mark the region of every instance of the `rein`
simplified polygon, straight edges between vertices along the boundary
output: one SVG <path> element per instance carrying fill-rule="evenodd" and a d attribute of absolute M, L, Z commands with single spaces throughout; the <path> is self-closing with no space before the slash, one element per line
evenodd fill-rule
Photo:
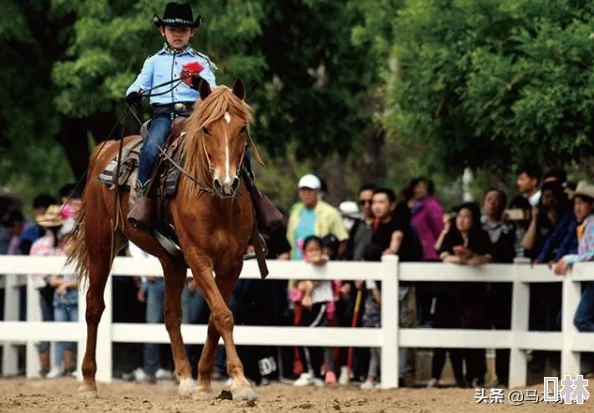
<path fill-rule="evenodd" d="M 141 93 L 143 97 L 151 97 L 160 96 L 169 93 L 181 84 L 184 80 L 193 76 L 193 74 L 191 73 L 187 75 L 181 76 L 177 79 L 175 79 L 161 83 L 146 90 Z M 171 84 L 175 84 L 171 88 L 163 92 L 155 94 L 151 94 L 150 92 L 156 89 L 166 86 Z"/>

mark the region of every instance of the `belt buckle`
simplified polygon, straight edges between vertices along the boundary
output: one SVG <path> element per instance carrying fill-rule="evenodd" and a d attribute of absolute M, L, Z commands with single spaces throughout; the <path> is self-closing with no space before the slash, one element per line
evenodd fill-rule
<path fill-rule="evenodd" d="M 185 111 L 186 109 L 186 105 L 183 103 L 175 103 L 174 105 L 174 109 L 177 111 Z"/>

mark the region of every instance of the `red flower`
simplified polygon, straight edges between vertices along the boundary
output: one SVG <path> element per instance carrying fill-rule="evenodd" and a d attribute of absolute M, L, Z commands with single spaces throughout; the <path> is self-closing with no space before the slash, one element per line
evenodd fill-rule
<path fill-rule="evenodd" d="M 204 68 L 199 62 L 195 61 L 187 64 L 182 67 L 181 73 L 180 77 L 185 84 L 190 87 L 192 86 L 192 75 L 198 75 Z"/>

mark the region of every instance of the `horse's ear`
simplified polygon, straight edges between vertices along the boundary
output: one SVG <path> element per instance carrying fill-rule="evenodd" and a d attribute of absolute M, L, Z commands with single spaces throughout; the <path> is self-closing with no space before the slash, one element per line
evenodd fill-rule
<path fill-rule="evenodd" d="M 233 93 L 242 101 L 245 97 L 245 86 L 243 80 L 240 78 L 236 78 L 232 88 L 233 89 Z"/>
<path fill-rule="evenodd" d="M 199 83 L 199 88 L 200 99 L 203 100 L 207 98 L 211 93 L 211 89 L 208 82 L 206 80 L 202 79 L 201 79 Z"/>

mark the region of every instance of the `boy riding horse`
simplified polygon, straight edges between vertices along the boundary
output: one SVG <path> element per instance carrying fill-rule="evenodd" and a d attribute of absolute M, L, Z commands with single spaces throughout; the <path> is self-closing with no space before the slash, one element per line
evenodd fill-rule
<path fill-rule="evenodd" d="M 126 102 L 131 105 L 140 103 L 143 98 L 143 91 L 150 91 L 150 102 L 153 112 L 153 118 L 150 123 L 147 136 L 141 150 L 136 187 L 139 197 L 134 207 L 126 218 L 134 226 L 149 233 L 153 227 L 154 212 L 151 197 L 151 176 L 156 165 L 159 153 L 159 148 L 163 148 L 171 133 L 171 126 L 174 119 L 179 116 L 189 116 L 193 109 L 194 104 L 199 98 L 198 86 L 201 79 L 207 81 L 212 88 L 217 87 L 214 73 L 216 67 L 207 56 L 192 49 L 189 42 L 203 21 L 200 15 L 195 21 L 189 4 L 168 3 L 161 18 L 155 15 L 153 21 L 165 42 L 163 48 L 155 54 L 147 58 L 139 75 L 127 91 Z M 253 187 L 252 197 L 261 229 L 271 229 L 279 225 L 282 217 L 274 205 L 256 189 L 251 170 L 250 155 L 247 150 L 244 165 L 247 173 L 243 174 L 249 187 Z M 151 89 L 163 83 L 167 85 Z"/>

